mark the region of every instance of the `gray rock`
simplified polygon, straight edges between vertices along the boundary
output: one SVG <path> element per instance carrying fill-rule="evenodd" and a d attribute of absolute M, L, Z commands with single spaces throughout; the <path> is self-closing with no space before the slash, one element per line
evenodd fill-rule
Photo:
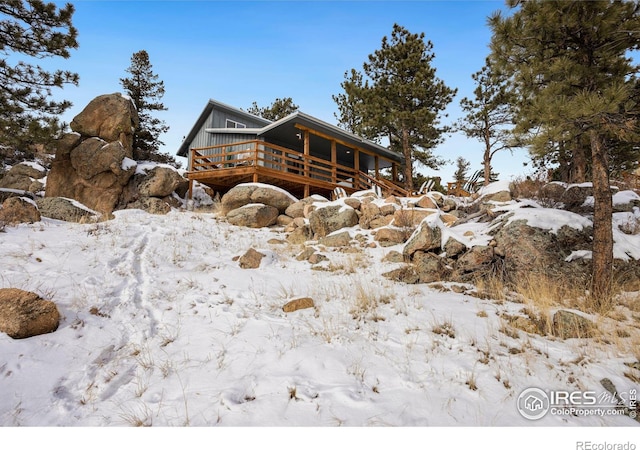
<path fill-rule="evenodd" d="M 461 243 L 457 240 L 451 237 L 447 241 L 444 247 L 444 251 L 446 252 L 447 257 L 454 258 L 466 251 L 466 245 Z"/>
<path fill-rule="evenodd" d="M 450 271 L 447 268 L 442 258 L 432 253 L 418 251 L 414 254 L 413 261 L 413 265 L 421 283 L 429 283 L 437 281 L 442 281 L 447 279 Z"/>
<path fill-rule="evenodd" d="M 151 214 L 162 215 L 169 213 L 171 211 L 171 207 L 168 203 L 161 199 L 153 197 L 143 197 L 127 205 L 127 209 L 140 209 L 145 211 Z"/>
<path fill-rule="evenodd" d="M 553 334 L 563 339 L 574 338 L 585 338 L 592 337 L 596 328 L 594 323 L 590 320 L 575 313 L 564 310 L 558 310 L 553 316 L 552 327 L 553 325 Z"/>
<path fill-rule="evenodd" d="M 88 220 L 94 217 L 94 214 L 87 210 L 76 206 L 68 199 L 59 197 L 50 197 L 46 198 L 41 198 L 36 200 L 38 208 L 42 216 L 63 221 L 80 223 Z"/>
<path fill-rule="evenodd" d="M 354 226 L 358 224 L 359 220 L 357 213 L 353 208 L 347 206 L 343 207 L 338 205 L 320 208 L 315 210 L 309 215 L 309 221 L 312 232 L 319 238 L 326 236 L 340 229 Z"/>

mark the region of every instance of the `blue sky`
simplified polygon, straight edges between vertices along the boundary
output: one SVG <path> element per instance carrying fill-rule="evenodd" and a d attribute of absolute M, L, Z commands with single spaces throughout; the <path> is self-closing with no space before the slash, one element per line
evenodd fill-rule
<path fill-rule="evenodd" d="M 210 97 L 245 110 L 255 101 L 261 106 L 268 106 L 276 97 L 292 97 L 301 110 L 331 123 L 336 123 L 334 113 L 337 109 L 331 96 L 340 92 L 345 71 L 355 68 L 360 70 L 368 55 L 380 47 L 383 36 L 389 36 L 395 22 L 415 33 L 425 32 L 426 39 L 433 41 L 437 74 L 447 85 L 460 89 L 449 109 L 446 124 L 460 116 L 459 101 L 473 92 L 472 74 L 481 68 L 488 53 L 490 33 L 485 20 L 494 11 L 504 8 L 504 1 L 153 1 L 99 1 L 81 0 L 73 2 L 76 8 L 73 22 L 79 33 L 79 47 L 67 61 L 51 61 L 55 66 L 77 72 L 80 76 L 79 87 L 68 86 L 54 96 L 71 100 L 75 104 L 63 118 L 68 122 L 95 96 L 122 91 L 119 79 L 125 76 L 133 53 L 145 49 L 149 54 L 154 72 L 164 81 L 166 92 L 163 101 L 168 111 L 156 114 L 171 127 L 161 138 L 166 144 L 162 151 L 174 154 Z M 482 144 L 454 134 L 435 150 L 437 154 L 452 161 L 459 155 L 472 161 L 472 171 L 480 168 Z M 520 175 L 528 171 L 521 163 L 527 159 L 524 150 L 512 156 L 508 153 L 495 155 L 495 165 L 502 178 Z M 426 175 L 442 176 L 443 181 L 449 181 L 455 169 L 451 163 L 437 171 L 422 169 Z"/>

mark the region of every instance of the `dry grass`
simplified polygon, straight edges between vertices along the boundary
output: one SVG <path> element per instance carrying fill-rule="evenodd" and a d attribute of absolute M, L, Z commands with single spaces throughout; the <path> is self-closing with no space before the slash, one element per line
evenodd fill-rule
<path fill-rule="evenodd" d="M 364 285 L 359 279 L 354 282 L 354 290 L 353 305 L 350 312 L 355 320 L 370 320 L 377 321 L 386 320 L 376 311 L 380 304 L 388 304 L 394 298 L 384 293 L 384 290 L 378 289 L 370 285 Z"/>
<path fill-rule="evenodd" d="M 446 336 L 450 338 L 455 338 L 455 330 L 452 320 L 448 319 L 436 324 L 432 328 L 432 332 L 439 335 Z"/>
<path fill-rule="evenodd" d="M 520 177 L 516 179 L 511 183 L 510 188 L 514 198 L 529 198 L 527 199 L 537 198 L 540 190 L 548 182 L 541 176 L 534 178 L 528 177 L 524 178 Z"/>
<path fill-rule="evenodd" d="M 480 277 L 475 280 L 475 285 L 479 298 L 492 299 L 498 303 L 502 303 L 507 299 L 509 290 L 506 285 L 502 276 L 498 275 L 489 275 L 484 277 Z"/>

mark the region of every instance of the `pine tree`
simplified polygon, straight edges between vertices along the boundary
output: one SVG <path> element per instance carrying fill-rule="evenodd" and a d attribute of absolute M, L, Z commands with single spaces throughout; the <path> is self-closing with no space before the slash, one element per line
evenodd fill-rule
<path fill-rule="evenodd" d="M 493 72 L 488 61 L 483 68 L 472 76 L 476 86 L 473 99 L 463 98 L 460 103 L 462 109 L 467 115 L 456 123 L 456 128 L 464 133 L 467 137 L 479 140 L 484 144 L 483 155 L 483 175 L 485 187 L 492 181 L 491 162 L 496 153 L 503 150 L 510 150 L 518 144 L 513 139 L 510 126 L 513 120 L 512 104 L 513 100 L 511 93 L 507 88 L 506 79 Z"/>
<path fill-rule="evenodd" d="M 56 70 L 51 72 L 27 61 L 55 57 L 70 58 L 70 49 L 78 48 L 77 31 L 72 25 L 73 5 L 68 4 L 58 9 L 54 3 L 45 3 L 40 0 L 5 0 L 0 3 L 0 143 L 4 145 L 19 145 L 25 143 L 45 141 L 60 130 L 61 125 L 53 116 L 61 114 L 71 106 L 70 101 L 54 101 L 50 99 L 53 88 L 63 88 L 65 84 L 77 85 L 79 78 L 77 74 L 68 71 Z M 38 131 L 38 136 L 29 136 L 29 129 Z M 19 55 L 21 60 L 15 64 L 11 61 Z"/>
<path fill-rule="evenodd" d="M 247 112 L 272 121 L 276 121 L 293 113 L 300 108 L 294 103 L 291 97 L 287 97 L 285 98 L 276 98 L 269 107 L 259 107 L 257 102 L 253 102 L 251 107 L 247 109 Z"/>
<path fill-rule="evenodd" d="M 388 137 L 391 149 L 403 154 L 407 165 L 403 168 L 405 189 L 413 191 L 413 159 L 431 168 L 437 168 L 443 161 L 433 155 L 432 149 L 441 142 L 449 128 L 440 124 L 443 111 L 452 100 L 457 90 L 449 88 L 438 78 L 432 63 L 435 56 L 432 43 L 424 40 L 424 33 L 413 34 L 395 23 L 390 38 L 384 36 L 380 49 L 371 54 L 363 65 L 363 74 L 353 69 L 345 74 L 345 79 L 341 85 L 345 93 L 333 97 L 338 105 L 340 114 L 339 121 L 340 125 L 369 139 L 378 140 L 383 137 Z"/>
<path fill-rule="evenodd" d="M 152 116 L 151 112 L 168 110 L 161 101 L 165 93 L 164 82 L 158 80 L 159 76 L 153 72 L 148 53 L 144 49 L 133 54 L 131 61 L 131 65 L 126 71 L 132 77 L 120 79 L 122 87 L 132 100 L 137 110 L 139 118 L 139 125 L 134 134 L 133 147 L 135 160 L 149 160 L 176 163 L 170 155 L 158 153 L 159 147 L 164 144 L 159 138 L 161 134 L 166 132 L 169 128 L 164 121 Z"/>
<path fill-rule="evenodd" d="M 456 160 L 456 171 L 454 174 L 454 178 L 456 182 L 458 182 L 459 186 L 462 187 L 467 179 L 468 175 L 468 171 L 471 165 L 469 161 L 462 157 L 458 157 Z"/>
<path fill-rule="evenodd" d="M 613 273 L 612 197 L 609 178 L 611 155 L 619 152 L 621 142 L 638 142 L 640 105 L 637 92 L 639 67 L 628 58 L 628 51 L 640 49 L 640 4 L 628 1 L 569 1 L 509 0 L 508 5 L 516 10 L 508 18 L 497 12 L 489 21 L 494 34 L 491 42 L 492 60 L 509 77 L 518 99 L 518 125 L 520 131 L 533 130 L 543 131 L 537 134 L 553 147 L 567 147 L 567 142 L 581 148 L 585 156 L 589 152 L 595 202 L 594 219 L 591 295 L 597 307 L 606 308 L 611 305 Z"/>

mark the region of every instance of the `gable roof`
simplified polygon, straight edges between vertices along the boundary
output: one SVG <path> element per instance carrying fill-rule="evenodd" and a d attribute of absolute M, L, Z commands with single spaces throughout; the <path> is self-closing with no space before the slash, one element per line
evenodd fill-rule
<path fill-rule="evenodd" d="M 264 126 L 266 126 L 272 123 L 271 121 L 226 104 L 213 99 L 210 99 L 199 116 L 189 133 L 184 139 L 176 154 L 179 156 L 187 156 L 190 144 L 196 136 L 198 132 L 202 127 L 214 109 L 225 111 L 233 115 L 238 116 L 245 117 L 252 122 L 256 122 Z M 237 131 L 241 129 L 236 129 Z"/>
<path fill-rule="evenodd" d="M 298 125 L 317 131 L 351 146 L 360 148 L 399 163 L 403 163 L 404 159 L 402 155 L 378 144 L 307 114 L 299 110 L 275 122 L 267 120 L 214 100 L 210 100 L 188 135 L 183 142 L 178 151 L 178 156 L 186 156 L 192 141 L 214 108 L 227 111 L 231 114 L 244 116 L 253 121 L 258 120 L 265 125 L 261 128 L 235 128 L 231 129 L 213 128 L 207 128 L 205 132 L 215 133 L 252 134 L 258 136 L 272 137 L 287 132 Z"/>

